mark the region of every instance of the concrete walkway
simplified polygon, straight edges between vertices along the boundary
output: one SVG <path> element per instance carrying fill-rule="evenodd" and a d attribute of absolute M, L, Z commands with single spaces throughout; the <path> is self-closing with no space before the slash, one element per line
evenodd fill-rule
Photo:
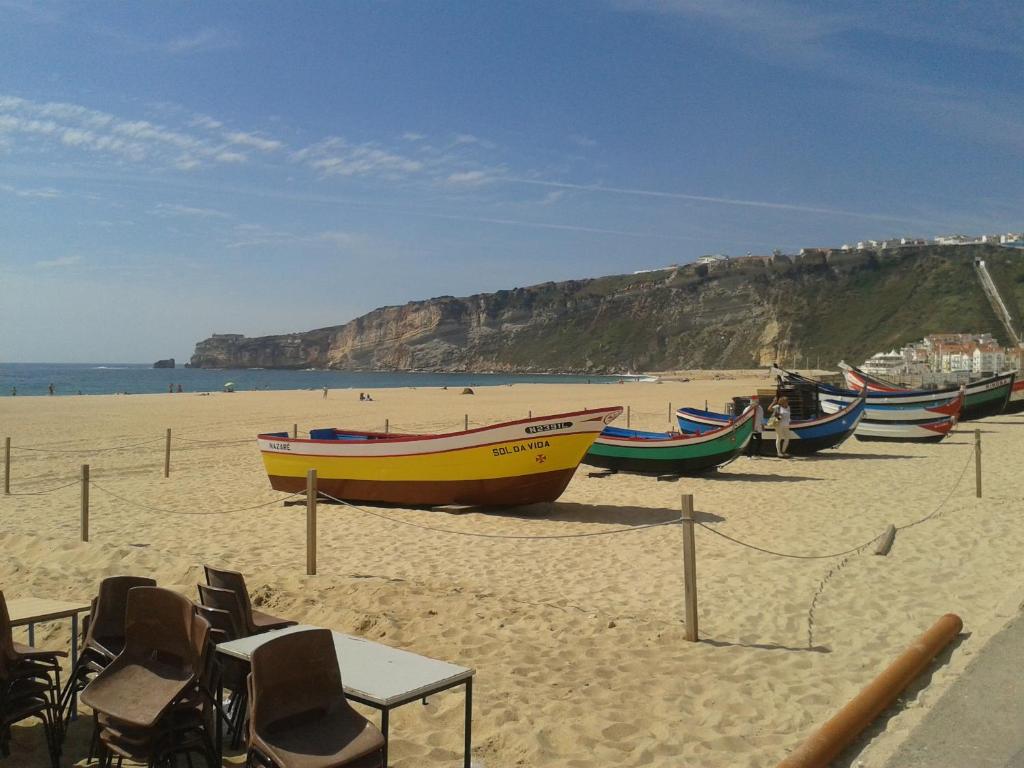
<path fill-rule="evenodd" d="M 888 762 L 885 768 L 1024 768 L 1024 616 L 1020 616 L 992 638 L 979 655 L 941 698 Z"/>

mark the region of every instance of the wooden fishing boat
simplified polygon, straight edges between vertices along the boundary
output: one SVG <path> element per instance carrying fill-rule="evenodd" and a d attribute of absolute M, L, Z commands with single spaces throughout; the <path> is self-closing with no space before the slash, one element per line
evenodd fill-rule
<path fill-rule="evenodd" d="M 874 441 L 928 443 L 941 442 L 957 425 L 957 414 L 938 415 L 934 414 L 929 418 L 906 420 L 900 419 L 901 414 L 899 409 L 881 411 L 883 417 L 879 418 L 879 411 L 868 406 L 865 412 L 865 416 L 858 425 L 854 433 L 855 438 L 860 441 Z M 835 412 L 843 407 L 844 403 L 833 400 L 821 400 L 821 407 L 826 412 Z M 963 399 L 957 399 L 957 406 Z M 869 416 L 874 416 L 872 420 L 868 421 Z"/>
<path fill-rule="evenodd" d="M 808 455 L 825 449 L 838 447 L 853 434 L 863 415 L 865 398 L 861 396 L 835 413 L 809 419 L 790 421 L 791 440 L 787 452 L 793 455 Z M 720 427 L 730 419 L 729 415 L 683 407 L 675 412 L 681 431 L 689 433 L 701 433 L 713 428 Z M 776 432 L 765 422 L 759 453 L 763 455 L 776 455 Z"/>
<path fill-rule="evenodd" d="M 1006 413 L 1018 413 L 1024 410 L 1024 379 L 1015 378 L 1009 400 L 1004 411 Z"/>
<path fill-rule="evenodd" d="M 744 450 L 753 433 L 754 407 L 749 407 L 737 418 L 723 426 L 705 431 L 702 435 L 682 433 L 657 433 L 609 427 L 603 430 L 583 459 L 584 464 L 617 471 L 653 475 L 689 475 L 709 471 L 729 463 Z"/>
<path fill-rule="evenodd" d="M 948 435 L 956 425 L 962 409 L 965 393 L 962 388 L 938 392 L 867 393 L 864 415 L 855 431 L 855 438 L 866 441 L 921 442 L 938 442 Z M 821 410 L 827 413 L 834 413 L 863 395 L 833 387 L 776 367 L 772 373 L 795 385 L 813 388 Z"/>
<path fill-rule="evenodd" d="M 514 506 L 553 501 L 563 492 L 588 449 L 602 429 L 622 413 L 620 406 L 537 417 L 446 434 L 428 435 L 392 434 L 334 429 L 311 430 L 310 439 L 290 438 L 287 433 L 259 434 L 258 443 L 272 488 L 293 493 L 305 489 L 308 469 L 316 469 L 319 490 L 337 499 L 414 506 L 457 504 L 489 506 Z"/>
<path fill-rule="evenodd" d="M 1008 405 L 1015 378 L 1015 372 L 1010 372 L 967 383 L 963 407 L 959 419 L 965 421 L 996 415 L 1004 411 Z M 871 376 L 856 368 L 840 361 L 839 365 L 850 388 L 858 390 L 867 388 L 869 395 L 874 394 L 889 396 L 910 393 L 917 395 L 948 393 L 957 388 L 949 388 L 931 393 L 921 390 L 910 390 Z"/>

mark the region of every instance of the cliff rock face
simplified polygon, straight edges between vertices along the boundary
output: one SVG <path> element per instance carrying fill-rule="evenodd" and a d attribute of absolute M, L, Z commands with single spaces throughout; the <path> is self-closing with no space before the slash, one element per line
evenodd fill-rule
<path fill-rule="evenodd" d="M 159 360 L 154 363 L 153 366 L 154 369 L 171 369 L 175 368 L 175 361 L 174 357 L 169 359 Z"/>
<path fill-rule="evenodd" d="M 972 258 L 984 257 L 1013 315 L 1019 320 L 1018 286 L 1024 283 L 1024 254 L 992 246 L 925 246 L 886 251 L 815 251 L 803 256 L 748 257 L 707 265 L 691 265 L 646 273 L 539 285 L 459 298 L 449 296 L 378 309 L 342 325 L 286 335 L 255 338 L 223 333 L 197 343 L 192 367 L 332 368 L 348 370 L 543 371 L 606 372 L 700 367 L 705 368 L 758 367 L 774 361 L 832 363 L 841 358 L 856 359 L 936 331 L 989 331 L 1000 337 L 1003 331 L 973 273 Z"/>

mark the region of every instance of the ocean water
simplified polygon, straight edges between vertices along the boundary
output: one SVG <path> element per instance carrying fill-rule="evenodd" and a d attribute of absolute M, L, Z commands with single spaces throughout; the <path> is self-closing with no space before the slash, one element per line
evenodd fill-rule
<path fill-rule="evenodd" d="M 448 373 L 347 372 L 324 370 L 271 370 L 259 369 L 217 370 L 184 368 L 154 369 L 151 365 L 106 363 L 86 364 L 51 363 L 0 363 L 0 397 L 11 396 L 15 388 L 18 396 L 47 395 L 51 382 L 56 396 L 70 395 L 167 393 L 169 388 L 181 386 L 183 392 L 221 391 L 227 383 L 232 382 L 236 391 L 271 390 L 335 389 L 372 390 L 376 388 L 493 386 L 517 383 L 599 383 L 619 381 L 621 376 L 523 375 Z"/>

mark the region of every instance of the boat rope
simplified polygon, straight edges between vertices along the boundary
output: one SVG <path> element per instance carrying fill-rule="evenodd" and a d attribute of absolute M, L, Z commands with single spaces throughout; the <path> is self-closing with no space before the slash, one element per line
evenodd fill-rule
<path fill-rule="evenodd" d="M 881 535 L 877 536 L 866 542 L 850 549 L 835 553 L 819 555 L 806 555 L 780 552 L 764 548 L 739 540 L 698 521 L 696 525 L 716 535 L 735 543 L 762 553 L 780 557 L 796 559 L 829 559 L 851 554 L 867 546 L 877 540 Z"/>
<path fill-rule="evenodd" d="M 463 531 L 423 525 L 410 521 L 402 520 L 378 513 L 323 492 L 319 490 L 318 495 L 369 515 L 383 519 L 393 523 L 414 527 L 419 529 L 448 534 L 479 538 L 527 540 L 540 540 L 569 539 L 610 535 L 622 533 L 627 533 L 670 525 L 678 525 L 683 518 L 675 518 L 668 521 L 605 531 L 599 531 L 568 534 L 531 535 L 496 534 Z"/>
<path fill-rule="evenodd" d="M 203 440 L 181 437 L 176 435 L 172 435 L 172 439 L 189 443 L 198 444 L 221 445 L 230 445 L 248 443 L 253 442 L 255 438 L 249 438 L 234 440 L 228 440 L 224 439 L 218 440 Z"/>
<path fill-rule="evenodd" d="M 79 479 L 70 482 L 44 491 L 28 492 L 13 492 L 6 495 L 15 496 L 32 496 L 45 495 L 80 483 Z"/>
<path fill-rule="evenodd" d="M 171 510 L 153 507 L 136 502 L 119 495 L 93 481 L 89 481 L 92 486 L 112 497 L 122 502 L 138 508 L 163 514 L 199 516 L 208 516 L 232 514 L 257 509 L 275 504 L 302 494 L 297 492 L 262 503 L 251 506 L 236 509 L 208 511 L 193 511 Z"/>
<path fill-rule="evenodd" d="M 813 648 L 813 633 L 815 625 L 815 612 L 818 601 L 826 586 L 853 557 L 855 553 L 851 553 L 827 572 L 820 582 L 811 600 L 808 611 L 807 622 L 808 649 Z M 973 445 L 961 473 L 947 494 L 931 513 L 913 522 L 896 527 L 897 531 L 910 528 L 927 521 L 938 515 L 962 481 L 975 451 Z M 886 533 L 882 532 L 875 540 L 883 537 Z M 856 550 L 858 555 L 860 550 Z"/>
<path fill-rule="evenodd" d="M 12 449 L 44 453 L 81 454 L 87 454 L 128 449 L 148 445 L 162 440 L 165 438 L 154 438 L 154 439 L 132 444 L 100 448 L 78 449 L 59 449 L 43 447 L 22 446 L 12 445 Z"/>

